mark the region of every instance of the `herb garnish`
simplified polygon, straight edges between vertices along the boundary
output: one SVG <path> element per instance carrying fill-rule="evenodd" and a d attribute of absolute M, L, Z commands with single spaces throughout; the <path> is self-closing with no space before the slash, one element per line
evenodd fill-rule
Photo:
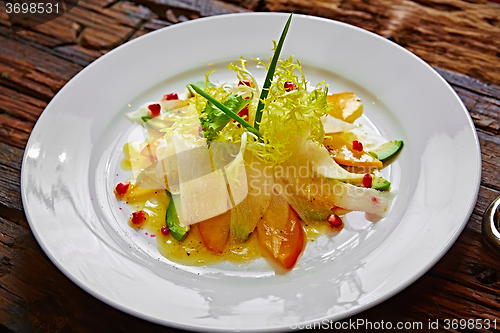
<path fill-rule="evenodd" d="M 202 112 L 206 117 L 200 117 L 203 132 L 205 137 L 209 143 L 216 139 L 220 131 L 233 119 L 243 126 L 250 132 L 262 139 L 262 135 L 259 131 L 259 127 L 262 117 L 262 113 L 264 106 L 264 102 L 268 95 L 271 84 L 288 29 L 290 25 L 293 13 L 291 13 L 288 19 L 277 45 L 275 44 L 274 54 L 268 69 L 264 84 L 261 93 L 255 116 L 254 127 L 240 117 L 237 113 L 250 103 L 251 99 L 245 100 L 239 95 L 230 95 L 226 101 L 222 103 L 218 101 L 213 97 L 204 91 L 203 86 L 205 85 L 202 81 L 196 83 L 186 85 L 190 92 L 195 92 L 208 100 L 206 106 Z"/>
<path fill-rule="evenodd" d="M 224 104 L 218 101 L 199 87 L 194 85 L 189 86 L 200 95 L 208 100 L 209 102 L 203 111 L 208 116 L 205 118 L 200 118 L 205 136 L 209 142 L 216 138 L 219 131 L 232 119 L 238 122 L 250 132 L 261 138 L 263 135 L 259 132 L 247 122 L 236 114 L 242 109 L 247 105 L 248 105 L 251 99 L 246 100 L 237 95 L 231 95 L 224 103 Z"/>
<path fill-rule="evenodd" d="M 254 124 L 256 130 L 259 130 L 259 128 L 262 116 L 262 111 L 264 107 L 264 102 L 267 97 L 271 83 L 272 78 L 273 78 L 282 47 L 287 33 L 290 25 L 293 13 L 291 13 L 285 26 L 275 50 L 272 60 L 269 66 L 268 70 L 258 103 Z"/>

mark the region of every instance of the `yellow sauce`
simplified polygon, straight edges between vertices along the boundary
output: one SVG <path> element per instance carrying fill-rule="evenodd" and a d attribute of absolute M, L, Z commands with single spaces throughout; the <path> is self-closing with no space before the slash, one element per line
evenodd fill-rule
<path fill-rule="evenodd" d="M 171 260 L 182 264 L 199 266 L 203 265 L 221 263 L 219 262 L 228 261 L 239 264 L 244 264 L 267 255 L 266 251 L 261 247 L 255 233 L 252 233 L 247 241 L 240 243 L 233 241 L 229 241 L 226 245 L 224 250 L 221 254 L 217 254 L 207 249 L 204 245 L 197 226 L 193 225 L 185 239 L 181 243 L 174 239 L 171 235 L 163 236 L 159 239 L 158 248 L 162 255 Z"/>
<path fill-rule="evenodd" d="M 180 242 L 173 238 L 171 234 L 163 235 L 161 232 L 162 227 L 166 225 L 166 212 L 170 199 L 164 191 L 158 190 L 156 194 L 138 201 L 132 200 L 127 203 L 136 211 L 142 210 L 146 212 L 147 216 L 146 220 L 139 225 L 132 223 L 132 219 L 129 219 L 129 226 L 137 230 L 142 229 L 146 230 L 150 236 L 156 237 L 159 251 L 163 256 L 171 260 L 182 264 L 199 266 L 219 263 L 225 261 L 241 264 L 247 263 L 264 256 L 267 256 L 267 252 L 260 246 L 256 233 L 252 233 L 247 241 L 241 243 L 236 241 L 228 241 L 222 253 L 217 254 L 207 249 L 202 240 L 200 233 L 196 224 L 191 226 L 190 230 L 183 241 Z"/>

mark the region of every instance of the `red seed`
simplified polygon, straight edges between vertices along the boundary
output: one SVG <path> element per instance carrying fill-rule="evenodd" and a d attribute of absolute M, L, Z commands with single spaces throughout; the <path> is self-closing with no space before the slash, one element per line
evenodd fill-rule
<path fill-rule="evenodd" d="M 171 94 L 167 94 L 162 97 L 166 100 L 178 100 L 179 98 L 178 99 L 178 94 L 176 93 L 169 93 Z"/>
<path fill-rule="evenodd" d="M 148 107 L 148 108 L 150 111 L 152 116 L 158 116 L 160 113 L 161 109 L 161 105 L 159 104 L 150 104 Z"/>
<path fill-rule="evenodd" d="M 247 86 L 252 87 L 252 83 L 248 80 L 240 80 L 238 84 L 238 86 L 242 85 L 246 85 Z"/>
<path fill-rule="evenodd" d="M 146 217 L 146 213 L 145 212 L 141 210 L 142 211 L 133 212 L 132 215 L 132 223 L 138 225 L 145 221 Z"/>
<path fill-rule="evenodd" d="M 241 116 L 239 117 L 243 118 L 248 115 L 249 110 L 248 109 L 248 105 L 244 107 L 238 114 L 238 116 Z"/>
<path fill-rule="evenodd" d="M 330 224 L 331 226 L 336 228 L 341 227 L 343 223 L 340 217 L 334 214 L 332 214 L 328 216 L 327 220 Z"/>
<path fill-rule="evenodd" d="M 167 235 L 170 233 L 169 228 L 166 226 L 162 226 L 161 231 L 162 234 L 166 236 Z"/>
<path fill-rule="evenodd" d="M 362 185 L 367 188 L 371 188 L 372 186 L 372 176 L 369 174 L 365 174 L 362 181 Z"/>
<path fill-rule="evenodd" d="M 363 144 L 359 141 L 356 140 L 352 142 L 352 149 L 359 152 L 363 151 Z"/>
<path fill-rule="evenodd" d="M 290 82 L 288 81 L 284 83 L 284 87 L 287 92 L 289 92 L 293 90 L 296 90 L 297 89 L 296 85 L 292 82 Z"/>
<path fill-rule="evenodd" d="M 126 193 L 128 189 L 130 184 L 127 182 L 122 182 L 118 184 L 117 184 L 115 188 L 116 192 L 118 196 L 124 196 Z"/>
<path fill-rule="evenodd" d="M 243 118 L 244 116 L 248 116 L 249 111 L 248 106 L 247 104 L 238 114 L 238 116 L 242 117 Z M 247 100 L 251 97 L 246 97 L 243 99 Z"/>

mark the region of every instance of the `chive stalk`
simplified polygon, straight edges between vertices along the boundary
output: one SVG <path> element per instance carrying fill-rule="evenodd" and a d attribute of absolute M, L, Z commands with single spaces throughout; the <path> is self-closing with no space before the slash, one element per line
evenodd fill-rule
<path fill-rule="evenodd" d="M 263 101 L 266 100 L 272 80 L 280 54 L 284 41 L 290 25 L 293 13 L 291 13 L 281 35 L 280 39 L 276 47 L 272 60 L 268 69 L 264 84 L 262 89 L 257 108 L 255 117 L 254 126 L 258 132 L 260 124 L 262 117 L 262 111 L 264 107 Z"/>

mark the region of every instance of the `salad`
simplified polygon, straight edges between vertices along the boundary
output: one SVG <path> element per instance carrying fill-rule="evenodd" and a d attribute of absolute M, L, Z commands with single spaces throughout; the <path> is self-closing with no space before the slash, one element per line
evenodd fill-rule
<path fill-rule="evenodd" d="M 212 83 L 209 72 L 202 81 L 188 84 L 186 92 L 166 94 L 160 101 L 145 104 L 125 117 L 145 128 L 146 140 L 128 142 L 124 147 L 122 167 L 131 171 L 131 178 L 116 185 L 114 190 L 116 197 L 132 206 L 134 210 L 129 221 L 130 227 L 146 230 L 146 234 L 156 238 L 159 250 L 168 259 L 184 264 L 203 265 L 225 261 L 244 263 L 264 256 L 279 268 L 292 269 L 307 243 L 322 234 L 334 235 L 343 229 L 345 215 L 352 211 L 365 212 L 372 221 L 386 216 L 395 195 L 390 189 L 391 184 L 379 171 L 391 162 L 403 146 L 403 141 L 388 141 L 354 121 L 362 115 L 363 103 L 353 92 L 329 93 L 327 83 L 321 82 L 311 89 L 298 60 L 278 58 L 291 20 L 290 16 L 269 64 L 253 59 L 268 69 L 267 75 L 262 87 L 247 67 L 248 60 L 242 58 L 227 67 L 235 72 L 235 82 Z"/>

